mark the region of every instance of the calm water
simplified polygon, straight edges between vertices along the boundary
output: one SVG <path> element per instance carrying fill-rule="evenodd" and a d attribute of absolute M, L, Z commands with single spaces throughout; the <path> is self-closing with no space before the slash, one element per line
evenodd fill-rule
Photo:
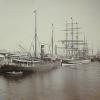
<path fill-rule="evenodd" d="M 100 63 L 90 63 L 92 64 L 76 65 L 77 66 L 64 67 L 45 73 L 34 73 L 34 74 L 23 77 L 22 76 L 16 77 L 12 77 L 0 76 L 0 100 L 100 100 Z"/>

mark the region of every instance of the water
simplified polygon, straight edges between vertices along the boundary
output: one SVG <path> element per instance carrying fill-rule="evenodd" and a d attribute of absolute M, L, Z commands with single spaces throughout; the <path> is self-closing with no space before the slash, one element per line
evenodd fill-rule
<path fill-rule="evenodd" d="M 81 64 L 73 66 L 67 67 L 63 67 L 49 72 L 41 73 L 35 73 L 31 75 L 25 76 L 12 77 L 6 76 L 0 76 L 0 100 L 100 100 L 100 63 L 90 63 L 92 64 L 87 64 L 81 65 Z"/>

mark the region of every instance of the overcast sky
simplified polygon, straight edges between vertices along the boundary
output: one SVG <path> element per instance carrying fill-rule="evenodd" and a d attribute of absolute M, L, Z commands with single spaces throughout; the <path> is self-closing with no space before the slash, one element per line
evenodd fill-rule
<path fill-rule="evenodd" d="M 36 8 L 37 10 L 37 25 L 38 37 L 41 42 L 50 43 L 51 31 L 51 25 L 53 22 L 54 26 L 54 30 L 55 40 L 59 40 L 64 38 L 65 32 L 60 31 L 64 29 L 65 29 L 65 21 L 71 22 L 70 17 L 73 17 L 74 21 L 79 23 L 79 25 L 81 28 L 80 32 L 86 33 L 85 34 L 89 43 L 91 47 L 95 48 L 100 49 L 100 5 L 100 0 L 0 0 L 0 49 L 18 50 L 18 45 L 21 44 L 24 48 L 28 49 L 34 36 L 34 14 L 33 12 Z"/>

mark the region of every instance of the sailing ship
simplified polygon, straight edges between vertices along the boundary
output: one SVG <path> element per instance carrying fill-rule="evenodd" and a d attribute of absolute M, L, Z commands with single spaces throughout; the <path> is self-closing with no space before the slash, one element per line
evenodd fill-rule
<path fill-rule="evenodd" d="M 35 48 L 34 57 L 31 55 L 30 57 L 27 53 L 27 55 L 23 57 L 22 56 L 10 55 L 5 57 L 6 61 L 5 60 L 4 64 L 1 65 L 0 72 L 3 73 L 13 73 L 13 71 L 15 75 L 15 71 L 17 73 L 21 73 L 21 72 L 25 73 L 36 72 L 44 71 L 48 71 L 61 66 L 61 60 L 57 58 L 54 59 L 53 56 L 53 46 L 54 48 L 53 43 L 53 28 L 52 31 L 52 57 L 45 55 L 44 50 L 44 46 L 42 43 L 41 48 L 41 52 L 40 56 L 42 57 L 38 58 L 37 55 L 37 24 L 36 26 L 37 20 L 36 21 L 37 17 L 37 13 L 36 10 L 34 11 L 35 15 L 35 41 L 34 45 L 35 43 Z"/>
<path fill-rule="evenodd" d="M 80 28 L 78 27 L 78 23 L 73 21 L 73 19 L 71 16 L 71 21 L 73 22 L 69 23 L 66 22 L 66 29 L 64 30 L 66 33 L 66 38 L 67 39 L 58 41 L 61 42 L 64 46 L 65 47 L 61 47 L 61 49 L 63 48 L 65 51 L 65 55 L 62 59 L 62 63 L 70 65 L 70 64 L 74 64 L 81 63 L 79 64 L 84 63 L 89 63 L 90 61 L 88 54 L 89 53 L 88 48 L 88 44 L 86 39 L 84 35 L 84 39 L 80 39 L 79 36 L 79 30 Z"/>

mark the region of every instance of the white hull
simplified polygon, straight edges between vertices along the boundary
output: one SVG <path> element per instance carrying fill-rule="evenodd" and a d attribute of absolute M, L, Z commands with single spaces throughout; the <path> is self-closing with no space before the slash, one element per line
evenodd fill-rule
<path fill-rule="evenodd" d="M 7 74 L 12 75 L 22 75 L 24 73 L 22 72 L 17 72 L 13 71 L 11 72 L 7 72 Z"/>
<path fill-rule="evenodd" d="M 80 60 L 76 60 L 72 59 L 74 60 L 70 59 L 72 60 L 66 60 L 66 62 L 61 64 L 64 66 L 70 66 L 78 64 L 86 64 L 91 62 L 91 60 L 89 59 Z"/>
<path fill-rule="evenodd" d="M 82 60 L 81 63 L 83 64 L 90 63 L 92 61 L 89 59 L 85 60 Z"/>

